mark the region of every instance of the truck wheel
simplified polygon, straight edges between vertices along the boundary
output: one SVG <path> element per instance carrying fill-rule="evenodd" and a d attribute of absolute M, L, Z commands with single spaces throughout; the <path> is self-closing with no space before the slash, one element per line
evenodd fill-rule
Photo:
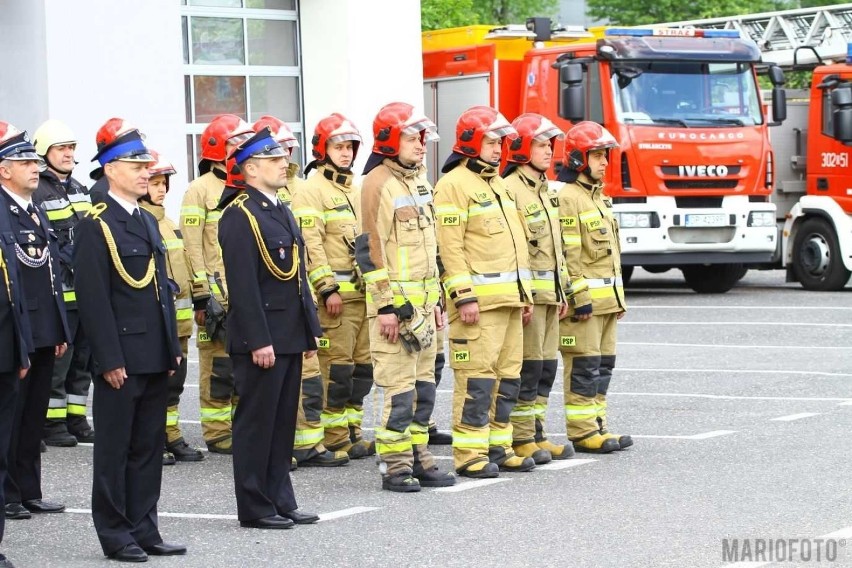
<path fill-rule="evenodd" d="M 646 271 L 653 274 L 657 274 L 664 273 L 670 270 L 673 267 L 662 265 L 649 265 L 641 267 Z"/>
<path fill-rule="evenodd" d="M 622 273 L 623 285 L 626 286 L 628 285 L 630 281 L 634 271 L 635 266 L 622 266 Z"/>
<path fill-rule="evenodd" d="M 797 279 L 806 290 L 820 291 L 834 291 L 842 289 L 850 277 L 850 271 L 844 266 L 837 237 L 831 224 L 823 218 L 817 217 L 806 219 L 797 232 L 793 251 L 793 273 Z"/>
<path fill-rule="evenodd" d="M 701 294 L 724 293 L 730 290 L 740 279 L 744 274 L 742 264 L 715 264 L 713 265 L 689 265 L 681 267 L 687 285 L 696 292 Z"/>

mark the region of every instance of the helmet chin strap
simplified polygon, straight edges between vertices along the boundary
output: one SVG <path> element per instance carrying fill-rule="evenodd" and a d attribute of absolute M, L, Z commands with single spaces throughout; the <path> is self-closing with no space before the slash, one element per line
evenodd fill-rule
<path fill-rule="evenodd" d="M 398 155 L 396 156 L 390 157 L 390 159 L 401 166 L 402 168 L 412 170 L 417 168 L 417 163 L 406 163 L 400 159 Z"/>
<path fill-rule="evenodd" d="M 73 168 L 69 170 L 64 170 L 57 167 L 48 160 L 47 156 L 43 156 L 43 161 L 47 164 L 48 168 L 61 175 L 66 176 L 70 176 L 73 170 Z M 79 162 L 74 161 L 75 166 Z"/>
<path fill-rule="evenodd" d="M 323 162 L 327 165 L 329 165 L 340 173 L 347 174 L 351 173 L 351 165 L 346 168 L 342 168 L 335 163 L 331 159 L 328 155 Z"/>

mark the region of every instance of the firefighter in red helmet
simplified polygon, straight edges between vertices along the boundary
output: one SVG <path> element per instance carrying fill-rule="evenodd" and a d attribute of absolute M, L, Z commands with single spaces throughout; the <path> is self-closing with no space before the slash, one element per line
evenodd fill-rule
<path fill-rule="evenodd" d="M 521 370 L 521 383 L 518 401 L 511 415 L 513 430 L 513 447 L 517 455 L 533 458 L 537 464 L 547 463 L 552 459 L 568 459 L 574 454 L 571 444 L 564 445 L 550 443 L 543 431 L 549 395 L 557 374 L 559 318 L 566 316 L 568 307 L 563 286 L 565 279 L 556 191 L 549 187 L 547 173 L 550 168 L 556 143 L 564 138 L 562 131 L 548 119 L 538 114 L 528 113 L 520 116 L 512 123 L 518 133 L 517 137 L 504 140 L 504 153 L 507 165 L 502 174 L 507 186 L 514 193 L 516 207 L 524 225 L 529 254 L 535 310 L 529 324 L 523 328 L 523 360 Z"/>
<path fill-rule="evenodd" d="M 440 471 L 429 449 L 429 425 L 436 394 L 434 372 L 437 344 L 434 331 L 444 325 L 441 312 L 434 210 L 432 206 L 432 190 L 422 173 L 426 141 L 437 139 L 435 124 L 407 103 L 393 102 L 381 108 L 373 122 L 374 145 L 366 166 L 362 193 L 363 231 L 357 240 L 356 257 L 367 284 L 367 312 L 375 380 L 384 391 L 381 421 L 376 427 L 376 443 L 383 489 L 396 492 L 417 492 L 422 487 L 443 487 L 455 484 L 455 476 Z"/>
<path fill-rule="evenodd" d="M 522 325 L 532 317 L 532 286 L 526 238 L 515 204 L 515 197 L 498 173 L 503 139 L 517 135 L 515 128 L 498 112 L 490 107 L 476 106 L 464 112 L 457 121 L 455 146 L 442 170 L 445 174 L 435 186 L 435 205 L 438 218 L 437 234 L 443 269 L 441 277 L 448 296 L 450 362 L 455 376 L 453 403 L 453 453 L 456 472 L 467 477 L 497 477 L 500 471 L 528 471 L 536 467 L 533 458 L 516 455 L 512 447 L 512 428 L 510 416 L 519 395 L 522 354 Z"/>
<path fill-rule="evenodd" d="M 363 400 L 372 388 L 373 372 L 370 356 L 369 336 L 365 314 L 364 282 L 355 265 L 355 240 L 360 231 L 361 217 L 360 188 L 355 183 L 351 167 L 357 155 L 361 141 L 360 133 L 353 123 L 341 114 L 333 113 L 318 122 L 312 138 L 312 154 L 314 158 L 305 171 L 316 169 L 315 173 L 304 182 L 293 197 L 293 211 L 297 218 L 308 249 L 308 277 L 318 298 L 320 319 L 324 334 L 320 341 L 318 353 L 324 381 L 324 408 L 322 416 L 325 448 L 332 451 L 346 451 L 352 460 L 375 454 L 375 444 L 363 439 L 361 426 L 363 415 Z"/>
<path fill-rule="evenodd" d="M 612 213 L 612 200 L 604 194 L 604 177 L 612 149 L 618 148 L 617 140 L 604 128 L 595 122 L 583 121 L 573 126 L 566 135 L 562 168 L 558 180 L 565 182 L 558 195 L 563 250 L 572 296 L 572 316 L 560 321 L 560 345 L 564 366 L 564 398 L 567 434 L 577 451 L 591 453 L 606 453 L 627 448 L 633 444 L 631 436 L 614 434 L 608 431 L 606 396 L 616 359 L 616 323 L 625 313 L 626 308 L 621 269 L 618 224 Z"/>
<path fill-rule="evenodd" d="M 254 135 L 251 125 L 233 114 L 216 115 L 201 134 L 201 159 L 199 163 L 199 176 L 188 187 L 182 203 L 180 222 L 185 245 L 194 271 L 192 293 L 196 322 L 198 326 L 197 344 L 199 351 L 199 397 L 203 437 L 210 452 L 228 454 L 232 452 L 231 425 L 236 397 L 231 363 L 225 350 L 222 322 L 228 305 L 225 273 L 218 241 L 218 222 L 221 216 L 219 205 L 225 190 L 226 171 L 225 166 L 226 157 L 233 148 Z"/>

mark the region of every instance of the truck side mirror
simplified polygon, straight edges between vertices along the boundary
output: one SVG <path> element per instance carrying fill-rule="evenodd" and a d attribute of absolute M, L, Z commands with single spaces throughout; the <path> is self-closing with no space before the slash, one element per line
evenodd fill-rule
<path fill-rule="evenodd" d="M 560 91 L 558 112 L 559 116 L 572 122 L 578 122 L 584 120 L 585 116 L 585 93 L 583 85 L 583 71 L 582 64 L 576 63 L 565 63 L 560 68 Z"/>
<path fill-rule="evenodd" d="M 786 92 L 781 86 L 775 86 L 772 90 L 772 118 L 775 125 L 781 124 L 787 117 Z"/>
<path fill-rule="evenodd" d="M 848 145 L 852 145 L 852 85 L 847 84 L 834 89 L 831 94 L 831 101 L 834 109 L 832 113 L 833 129 L 834 138 L 844 144 Z"/>
<path fill-rule="evenodd" d="M 783 86 L 786 82 L 786 80 L 783 71 L 779 66 L 775 65 L 771 65 L 768 69 L 768 73 L 770 81 L 773 86 Z"/>

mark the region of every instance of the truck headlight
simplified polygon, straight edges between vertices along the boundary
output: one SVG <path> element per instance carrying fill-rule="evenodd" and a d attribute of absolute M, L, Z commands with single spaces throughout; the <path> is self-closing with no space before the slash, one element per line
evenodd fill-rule
<path fill-rule="evenodd" d="M 619 221 L 619 226 L 623 228 L 648 228 L 652 226 L 652 217 L 653 213 L 618 213 L 617 217 Z"/>
<path fill-rule="evenodd" d="M 755 211 L 750 213 L 748 219 L 748 227 L 764 227 L 775 226 L 776 222 L 774 213 L 770 211 L 768 212 Z"/>

